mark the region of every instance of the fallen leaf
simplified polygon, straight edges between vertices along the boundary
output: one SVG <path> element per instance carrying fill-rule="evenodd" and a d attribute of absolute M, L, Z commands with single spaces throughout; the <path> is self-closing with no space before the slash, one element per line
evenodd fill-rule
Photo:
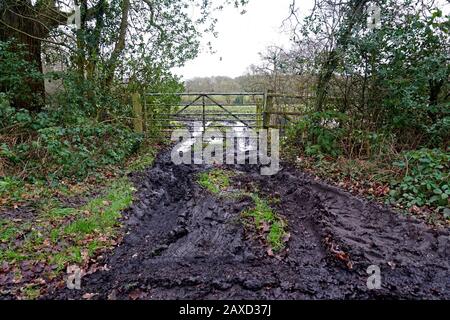
<path fill-rule="evenodd" d="M 132 300 L 136 300 L 142 298 L 144 294 L 143 293 L 141 290 L 137 289 L 133 291 L 129 294 L 129 296 Z"/>
<path fill-rule="evenodd" d="M 264 222 L 266 221 L 262 222 L 260 227 L 262 231 L 262 232 L 267 233 L 265 232 L 269 232 L 270 228 L 270 225 L 266 222 Z"/>
<path fill-rule="evenodd" d="M 83 249 L 81 252 L 81 256 L 84 262 L 85 261 L 89 260 L 89 251 L 87 249 Z"/>
<path fill-rule="evenodd" d="M 9 266 L 8 262 L 4 261 L 1 266 L 0 269 L 0 273 L 4 273 L 8 272 L 10 267 Z"/>
<path fill-rule="evenodd" d="M 87 293 L 83 295 L 82 298 L 88 300 L 90 300 L 97 295 L 99 294 L 97 293 Z"/>
<path fill-rule="evenodd" d="M 408 210 L 412 213 L 416 213 L 414 214 L 420 213 L 420 208 L 418 206 L 414 205 Z"/>
<path fill-rule="evenodd" d="M 108 300 L 117 300 L 117 292 L 114 288 L 108 295 Z"/>
<path fill-rule="evenodd" d="M 291 235 L 290 233 L 286 233 L 283 238 L 283 242 L 285 243 L 289 242 Z"/>

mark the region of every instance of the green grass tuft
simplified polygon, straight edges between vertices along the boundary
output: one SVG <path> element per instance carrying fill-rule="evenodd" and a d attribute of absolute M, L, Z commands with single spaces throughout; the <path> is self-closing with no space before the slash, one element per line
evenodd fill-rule
<path fill-rule="evenodd" d="M 286 224 L 282 218 L 278 216 L 270 206 L 266 200 L 262 199 L 256 194 L 252 194 L 251 196 L 255 204 L 254 208 L 250 210 L 245 211 L 242 215 L 246 218 L 250 217 L 253 218 L 254 224 L 257 229 L 268 229 L 266 239 L 268 244 L 274 252 L 279 252 L 285 248 L 285 243 L 284 239 L 287 234 L 286 229 Z"/>
<path fill-rule="evenodd" d="M 210 171 L 199 174 L 197 181 L 201 186 L 209 191 L 214 194 L 219 194 L 225 191 L 229 188 L 231 184 L 230 180 L 234 173 L 230 171 L 219 169 L 215 169 Z"/>
<path fill-rule="evenodd" d="M 120 179 L 113 184 L 106 195 L 102 197 L 93 200 L 83 207 L 78 210 L 81 217 L 65 227 L 64 232 L 70 234 L 90 234 L 98 232 L 104 234 L 110 232 L 118 223 L 121 216 L 121 211 L 130 206 L 132 202 L 133 190 L 132 184 L 125 178 L 124 179 Z M 83 216 L 89 212 L 90 217 L 85 217 Z"/>

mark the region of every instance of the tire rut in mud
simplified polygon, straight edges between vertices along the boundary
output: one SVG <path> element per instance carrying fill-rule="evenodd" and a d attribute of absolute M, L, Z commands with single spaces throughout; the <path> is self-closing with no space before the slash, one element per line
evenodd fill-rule
<path fill-rule="evenodd" d="M 418 222 L 401 217 L 385 208 L 354 197 L 340 190 L 315 181 L 291 168 L 285 168 L 273 177 L 260 176 L 256 168 L 241 166 L 234 168 L 245 173 L 236 181 L 242 185 L 255 181 L 264 195 L 279 197 L 281 201 L 275 208 L 287 221 L 291 236 L 287 250 L 281 257 L 269 257 L 263 247 L 246 234 L 239 214 L 252 204 L 250 199 L 232 200 L 220 199 L 201 189 L 195 181 L 196 174 L 208 168 L 200 166 L 174 165 L 170 158 L 170 151 L 165 151 L 158 156 L 154 166 L 132 177 L 138 191 L 135 203 L 124 213 L 127 232 L 123 241 L 103 262 L 109 268 L 83 277 L 81 291 L 59 290 L 46 297 L 61 299 L 81 298 L 86 293 L 95 294 L 94 299 L 308 299 L 423 298 L 442 299 L 450 297 L 449 279 L 449 232 L 445 230 L 433 230 Z M 368 276 L 366 270 L 372 264 L 381 268 L 382 286 L 381 290 L 369 290 L 366 285 Z"/>

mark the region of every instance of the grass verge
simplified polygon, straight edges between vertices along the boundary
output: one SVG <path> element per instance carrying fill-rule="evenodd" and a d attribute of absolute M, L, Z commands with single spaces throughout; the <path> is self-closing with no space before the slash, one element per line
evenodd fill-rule
<path fill-rule="evenodd" d="M 122 237 L 120 220 L 122 211 L 131 205 L 135 189 L 127 176 L 129 172 L 140 171 L 153 164 L 157 148 L 147 147 L 124 166 L 113 168 L 97 173 L 100 177 L 77 184 L 62 184 L 55 188 L 37 185 L 35 190 L 36 198 L 30 198 L 25 188 L 16 194 L 28 205 L 36 208 L 32 217 L 21 217 L 21 202 L 6 211 L 14 217 L 0 217 L 0 295 L 12 295 L 22 299 L 34 299 L 44 294 L 48 284 L 57 279 L 61 279 L 67 266 L 75 264 L 85 270 L 96 257 L 116 246 Z M 79 205 L 70 201 L 74 197 L 82 199 Z M 33 190 L 31 185 L 27 187 Z"/>
<path fill-rule="evenodd" d="M 91 258 L 103 251 L 117 244 L 120 236 L 120 223 L 121 211 L 132 204 L 133 186 L 127 178 L 120 178 L 112 183 L 105 194 L 90 201 L 85 205 L 79 208 L 55 207 L 47 211 L 40 212 L 34 221 L 6 220 L 0 221 L 0 259 L 3 263 L 2 268 L 12 271 L 18 279 L 9 284 L 17 284 L 21 293 L 28 299 L 37 298 L 42 283 L 54 279 L 70 264 L 76 264 L 83 268 L 87 266 Z M 18 294 L 16 290 L 12 289 L 12 294 Z"/>

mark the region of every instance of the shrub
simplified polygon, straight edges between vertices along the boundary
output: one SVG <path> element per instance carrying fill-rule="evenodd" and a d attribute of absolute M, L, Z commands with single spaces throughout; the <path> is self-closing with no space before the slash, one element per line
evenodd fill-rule
<path fill-rule="evenodd" d="M 14 178 L 8 177 L 3 177 L 1 178 L 0 179 L 0 196 L 7 195 L 14 196 L 12 197 L 17 196 L 21 193 L 23 192 L 22 187 L 23 187 L 23 183 L 19 180 Z"/>
<path fill-rule="evenodd" d="M 141 136 L 134 133 L 128 128 L 115 126 L 110 124 L 92 123 L 87 122 L 84 126 L 66 127 L 53 127 L 42 129 L 38 131 L 39 137 L 39 143 L 34 147 L 38 149 L 44 148 L 47 152 L 49 162 L 57 177 L 67 176 L 72 177 L 83 178 L 94 169 L 105 166 L 120 163 L 137 149 L 141 140 Z"/>
<path fill-rule="evenodd" d="M 0 129 L 4 130 L 9 127 L 16 126 L 16 125 L 25 126 L 31 123 L 31 117 L 29 111 L 23 109 L 17 110 L 9 104 L 10 103 L 7 93 L 0 93 Z"/>
<path fill-rule="evenodd" d="M 327 112 L 319 112 L 313 113 L 305 117 L 294 125 L 289 128 L 287 132 L 287 143 L 301 148 L 308 156 L 313 156 L 325 154 L 333 156 L 337 156 L 342 153 L 342 148 L 340 144 L 344 131 L 343 124 L 347 119 L 345 115 L 338 112 L 329 111 Z"/>
<path fill-rule="evenodd" d="M 109 165 L 121 163 L 137 149 L 142 140 L 142 136 L 133 132 L 128 127 L 110 123 L 100 123 L 94 120 L 81 116 L 72 124 L 64 124 L 59 113 L 44 112 L 32 114 L 25 110 L 17 110 L 6 105 L 0 109 L 0 114 L 8 117 L 8 125 L 13 125 L 16 132 L 19 126 L 23 128 L 25 138 L 21 140 L 14 140 L 10 143 L 0 143 L 0 160 L 10 164 L 12 168 L 26 167 L 27 171 L 22 173 L 22 178 L 45 178 L 48 173 L 53 178 L 68 177 L 82 179 L 95 169 Z"/>
<path fill-rule="evenodd" d="M 35 94 L 30 86 L 33 82 L 42 80 L 43 76 L 33 64 L 26 60 L 26 55 L 22 44 L 15 43 L 14 39 L 9 41 L 0 41 L 0 91 L 6 94 L 10 99 L 14 100 L 18 98 L 25 101 L 28 99 L 31 101 L 38 101 L 32 98 Z"/>
<path fill-rule="evenodd" d="M 448 213 L 450 190 L 450 176 L 449 172 L 450 166 L 450 153 L 437 149 L 422 149 L 404 153 L 404 160 L 394 163 L 394 165 L 404 170 L 404 177 L 399 181 L 393 182 L 392 187 L 393 189 L 390 194 L 392 202 L 402 203 L 408 207 L 417 206 L 419 207 L 426 206 L 437 208 L 441 211 Z"/>

